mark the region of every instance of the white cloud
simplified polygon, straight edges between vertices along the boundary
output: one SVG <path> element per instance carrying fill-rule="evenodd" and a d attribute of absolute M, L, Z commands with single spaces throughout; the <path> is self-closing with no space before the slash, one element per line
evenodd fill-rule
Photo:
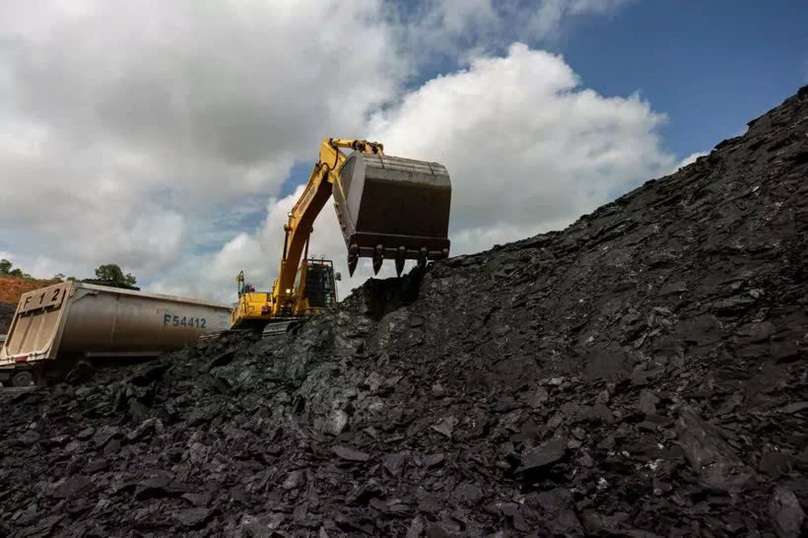
<path fill-rule="evenodd" d="M 663 151 L 655 129 L 666 120 L 635 94 L 627 98 L 599 96 L 595 91 L 579 88 L 579 79 L 562 58 L 515 43 L 506 57 L 477 57 L 469 69 L 436 79 L 408 95 L 399 107 L 373 116 L 371 133 L 385 143 L 386 152 L 437 161 L 447 166 L 453 181 L 452 231 L 467 239 L 468 248 L 480 248 L 487 244 L 470 240 L 495 233 L 500 241 L 511 240 L 567 222 L 609 200 L 615 191 L 625 191 L 633 185 L 667 169 L 674 164 L 673 156 Z"/>
<path fill-rule="evenodd" d="M 57 1 L 4 2 L 0 10 L 0 185 L 6 202 L 0 215 L 0 248 L 92 264 L 114 260 L 143 275 L 166 269 L 192 246 L 222 239 L 221 228 L 211 228 L 210 220 L 227 225 L 229 210 L 257 209 L 253 196 L 260 196 L 260 208 L 269 193 L 277 192 L 294 162 L 313 158 L 322 137 L 360 135 L 367 115 L 396 92 L 407 69 L 406 59 L 396 53 L 391 28 L 385 21 L 381 0 L 334 1 L 293 1 L 161 2 L 150 0 L 120 3 L 97 0 L 77 4 Z"/>
<path fill-rule="evenodd" d="M 224 245 L 220 251 L 206 255 L 193 257 L 166 273 L 149 287 L 151 291 L 174 294 L 209 298 L 228 303 L 236 299 L 236 275 L 243 270 L 247 281 L 260 291 L 270 290 L 278 273 L 284 238 L 283 226 L 287 221 L 287 216 L 304 189 L 301 185 L 295 192 L 281 199 L 273 198 L 269 201 L 266 220 L 255 231 L 239 233 Z M 352 279 L 348 275 L 346 259 L 347 255 L 332 204 L 328 203 L 315 222 L 309 252 L 310 257 L 322 257 L 333 260 L 343 279 L 338 285 L 341 297 L 373 275 L 369 260 L 362 260 Z M 379 278 L 394 276 L 394 269 L 388 265 L 379 272 Z"/>
<path fill-rule="evenodd" d="M 390 154 L 440 161 L 450 169 L 454 187 L 451 236 L 454 254 L 473 251 L 563 225 L 622 191 L 674 165 L 675 159 L 662 150 L 654 129 L 666 119 L 637 96 L 607 97 L 581 87 L 576 73 L 562 58 L 519 44 L 503 49 L 514 37 L 549 38 L 574 16 L 612 13 L 627 2 L 620 0 L 543 0 L 538 2 L 427 0 L 419 3 L 408 28 L 390 16 L 391 4 L 385 0 L 308 2 L 235 0 L 214 3 L 138 1 L 129 3 L 40 1 L 0 4 L 0 185 L 6 201 L 0 216 L 0 246 L 20 267 L 44 277 L 59 272 L 87 277 L 99 263 L 118 262 L 153 290 L 229 301 L 235 297 L 235 276 L 242 268 L 257 288 L 268 289 L 277 273 L 286 216 L 296 196 L 277 197 L 292 164 L 314 159 L 321 139 L 328 136 L 377 138 Z M 330 203 L 316 221 L 310 252 L 333 258 L 343 275 L 342 295 L 373 273 L 364 259 L 355 277 L 348 280 L 344 246 Z M 463 65 L 406 92 L 402 86 L 429 56 L 460 52 Z M 244 228 L 257 215 L 266 215 L 260 225 Z M 393 276 L 392 263 L 379 276 Z"/>
<path fill-rule="evenodd" d="M 549 229 L 558 229 L 641 182 L 667 173 L 676 163 L 674 156 L 664 151 L 654 130 L 666 120 L 637 96 L 607 98 L 580 86 L 578 77 L 562 58 L 516 43 L 505 57 L 480 56 L 472 61 L 470 68 L 440 77 L 405 95 L 399 105 L 373 115 L 369 129 L 372 139 L 384 142 L 387 154 L 437 161 L 447 166 L 453 182 L 451 233 L 453 254 L 473 252 Z M 256 286 L 266 288 L 278 272 L 276 265 L 282 247 L 284 222 L 301 189 L 291 196 L 270 202 L 266 222 L 252 234 L 238 236 L 204 263 L 207 282 L 193 293 L 204 293 L 204 289 L 219 289 L 243 267 Z M 346 278 L 345 247 L 330 203 L 315 222 L 311 252 L 327 254 Z M 358 275 L 342 284 L 350 289 L 372 274 L 366 260 Z M 385 276 L 393 275 L 392 263 L 387 262 Z M 170 281 L 181 282 L 185 279 L 171 276 Z"/>
<path fill-rule="evenodd" d="M 564 20 L 572 16 L 589 14 L 602 15 L 614 12 L 634 0 L 545 0 L 537 3 L 536 9 L 526 23 L 526 31 L 548 36 L 555 37 L 561 27 Z"/>
<path fill-rule="evenodd" d="M 465 58 L 469 52 L 483 53 L 502 49 L 515 40 L 536 43 L 555 43 L 563 33 L 571 20 L 589 15 L 604 16 L 616 13 L 622 8 L 637 0 L 535 0 L 527 2 L 520 0 L 425 0 L 416 4 L 415 8 L 409 3 L 404 4 L 399 15 L 400 28 L 410 52 L 420 60 L 429 61 L 434 54 L 443 54 L 450 58 Z"/>
<path fill-rule="evenodd" d="M 0 259 L 6 259 L 12 262 L 13 266 L 20 269 L 26 273 L 42 278 L 50 278 L 58 274 L 62 274 L 66 276 L 75 276 L 88 277 L 93 275 L 93 271 L 87 271 L 84 266 L 68 261 L 54 259 L 47 256 L 41 255 L 28 256 L 6 251 L 0 251 Z"/>
<path fill-rule="evenodd" d="M 708 155 L 708 153 L 702 152 L 695 152 L 682 159 L 675 167 L 673 170 L 673 173 L 679 169 L 689 165 L 693 163 L 700 157 Z"/>

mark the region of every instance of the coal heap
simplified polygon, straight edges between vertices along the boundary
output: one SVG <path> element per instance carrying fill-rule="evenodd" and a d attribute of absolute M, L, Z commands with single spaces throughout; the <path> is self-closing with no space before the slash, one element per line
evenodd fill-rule
<path fill-rule="evenodd" d="M 808 213 L 808 92 L 807 88 L 750 124 L 747 134 L 720 143 L 711 153 L 667 178 L 651 181 L 566 228 L 477 254 L 444 260 L 422 274 L 414 271 L 399 280 L 370 280 L 333 311 L 305 323 L 284 339 L 230 333 L 148 363 L 126 368 L 79 368 L 65 384 L 32 392 L 2 394 L 0 532 L 13 536 L 385 536 L 427 537 L 482 536 L 797 536 L 806 530 L 808 398 L 806 280 Z"/>
<path fill-rule="evenodd" d="M 16 304 L 0 302 L 0 334 L 6 334 L 10 326 L 11 322 L 16 310 Z"/>

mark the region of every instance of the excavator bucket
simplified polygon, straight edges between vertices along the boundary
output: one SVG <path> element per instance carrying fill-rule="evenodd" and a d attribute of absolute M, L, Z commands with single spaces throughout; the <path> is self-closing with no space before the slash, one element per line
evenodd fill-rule
<path fill-rule="evenodd" d="M 435 260 L 448 257 L 450 243 L 448 236 L 451 196 L 451 185 L 448 171 L 441 164 L 384 155 L 353 152 L 347 158 L 340 172 L 340 183 L 333 190 L 338 217 L 348 251 L 348 266 L 352 276 L 360 257 L 373 258 L 374 273 L 377 273 L 385 259 L 395 259 L 397 274 L 401 274 L 406 260 L 413 259 L 422 267 L 428 260 Z"/>

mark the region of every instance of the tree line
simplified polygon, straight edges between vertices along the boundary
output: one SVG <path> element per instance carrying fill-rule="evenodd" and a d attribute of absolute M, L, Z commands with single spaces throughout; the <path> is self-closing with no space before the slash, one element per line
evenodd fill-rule
<path fill-rule="evenodd" d="M 95 278 L 91 278 L 79 279 L 73 276 L 67 277 L 60 273 L 54 276 L 53 280 L 61 282 L 68 280 L 78 280 L 82 282 L 94 283 L 116 287 L 134 289 L 137 282 L 136 277 L 130 273 L 124 273 L 118 264 L 102 264 L 94 270 Z M 12 262 L 3 258 L 0 262 L 0 275 L 8 276 L 26 279 L 32 279 L 31 275 L 23 271 L 19 268 L 14 268 Z"/>

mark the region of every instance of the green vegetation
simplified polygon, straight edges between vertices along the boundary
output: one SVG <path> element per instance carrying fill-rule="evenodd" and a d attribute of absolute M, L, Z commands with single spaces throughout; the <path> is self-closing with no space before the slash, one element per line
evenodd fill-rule
<path fill-rule="evenodd" d="M 124 274 L 119 265 L 115 264 L 103 264 L 95 269 L 95 278 L 90 278 L 80 279 L 73 276 L 66 277 L 63 273 L 56 274 L 51 280 L 56 282 L 73 281 L 78 281 L 106 285 L 106 286 L 133 289 L 138 289 L 134 286 L 137 282 L 136 277 L 130 273 Z M 30 274 L 24 272 L 18 268 L 14 268 L 12 262 L 3 258 L 0 262 L 0 276 L 6 276 L 29 280 L 34 280 Z"/>
<path fill-rule="evenodd" d="M 10 276 L 15 277 L 28 279 L 32 278 L 30 274 L 24 273 L 20 268 L 13 268 L 13 263 L 6 259 L 2 259 L 0 262 L 0 275 Z"/>
<path fill-rule="evenodd" d="M 104 264 L 95 269 L 95 273 L 96 279 L 107 282 L 111 285 L 121 287 L 133 287 L 137 281 L 136 277 L 129 273 L 124 275 L 120 267 L 116 264 Z"/>

